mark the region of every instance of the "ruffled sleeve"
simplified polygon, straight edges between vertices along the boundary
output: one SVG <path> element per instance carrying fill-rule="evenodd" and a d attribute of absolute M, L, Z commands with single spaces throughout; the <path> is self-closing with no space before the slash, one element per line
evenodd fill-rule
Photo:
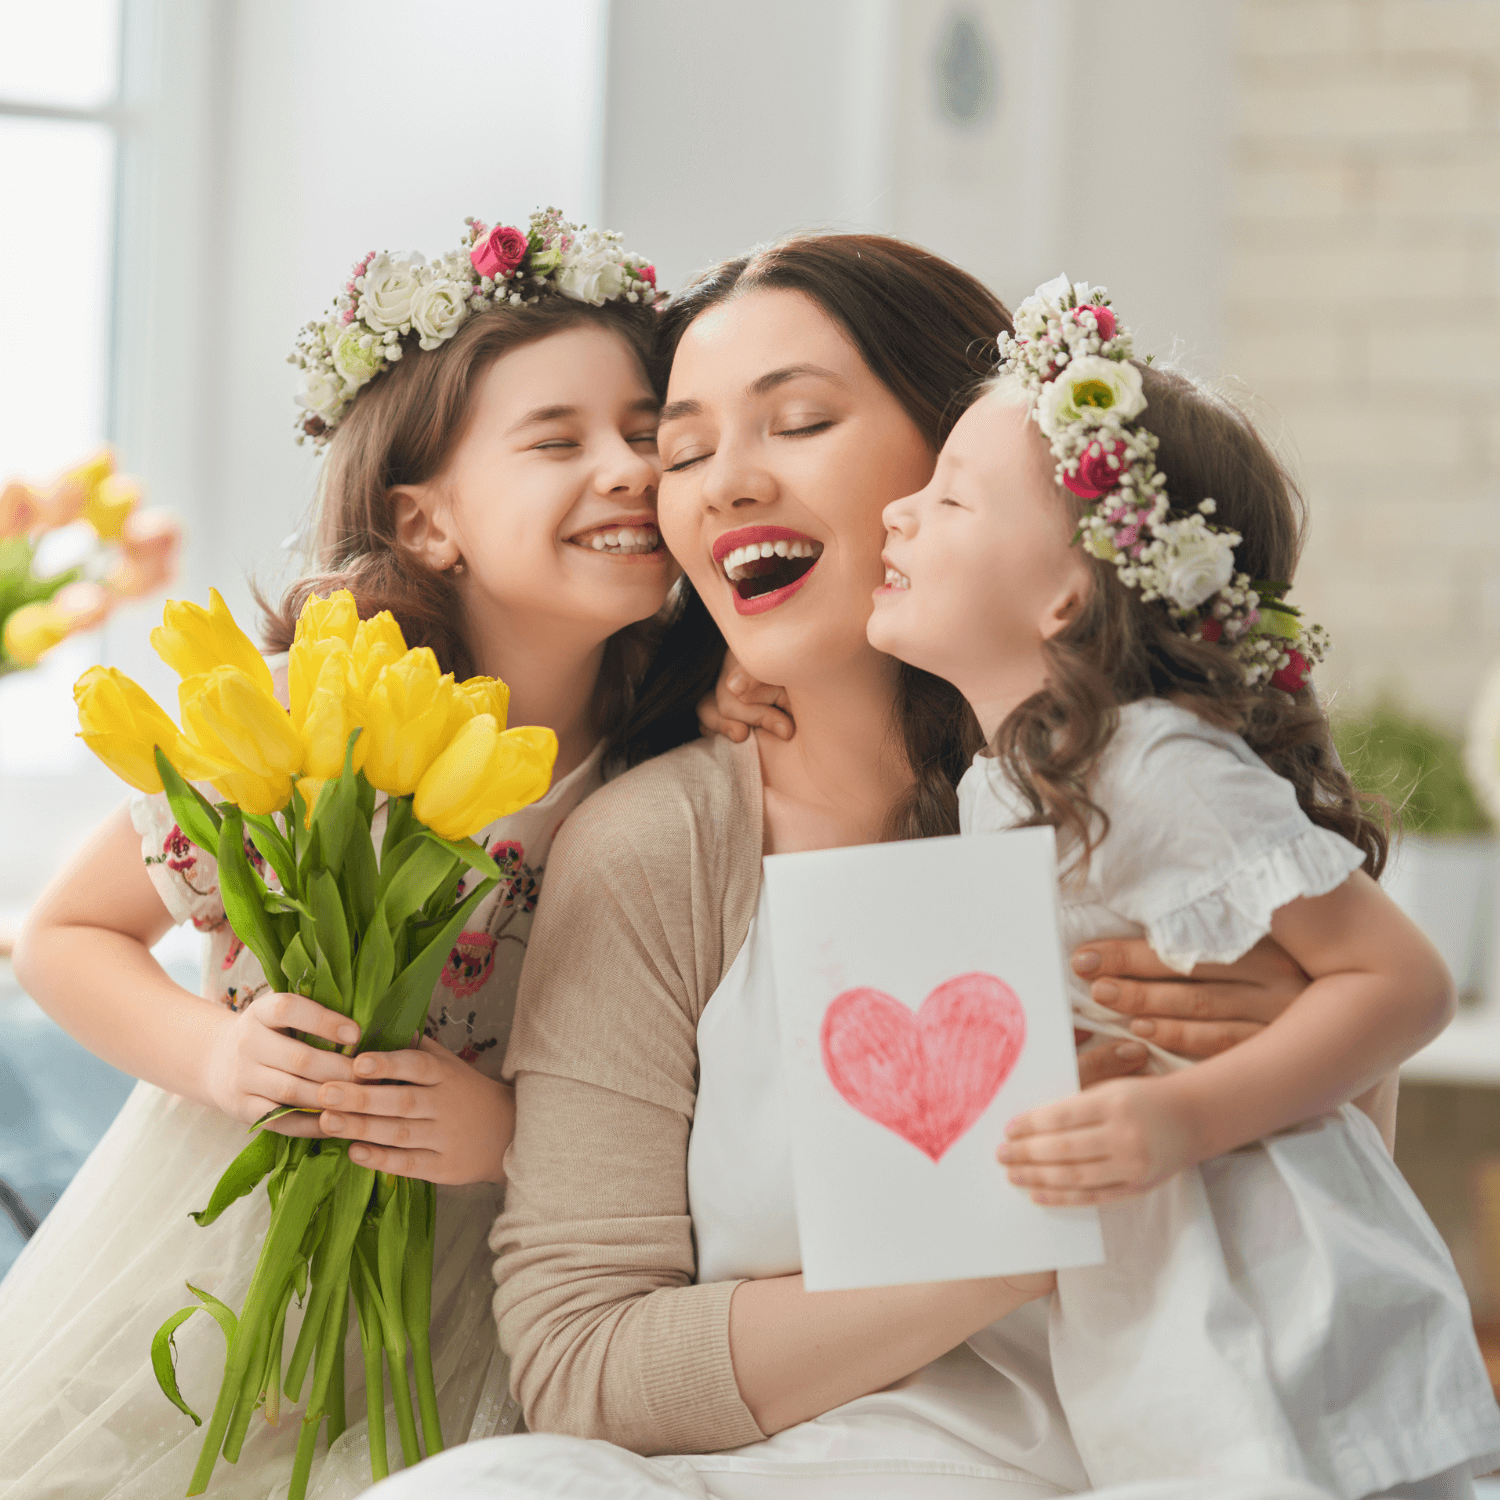
<path fill-rule="evenodd" d="M 1274 912 L 1298 898 L 1320 896 L 1338 887 L 1365 862 L 1363 853 L 1349 841 L 1312 823 L 1298 803 L 1292 785 L 1269 769 L 1239 737 L 1210 727 L 1187 711 L 1154 699 L 1128 708 L 1101 770 L 1095 796 L 1110 817 L 1110 829 L 1093 860 L 1090 879 L 1102 904 L 1143 928 L 1149 944 L 1166 965 L 1184 974 L 1200 963 L 1232 963 L 1269 932 Z"/>
<path fill-rule="evenodd" d="M 164 792 L 133 797 L 130 807 L 133 824 L 142 839 L 142 856 L 151 880 L 176 925 L 191 921 L 199 931 L 212 932 L 225 925 L 226 916 L 219 889 L 216 859 L 188 840 L 177 825 Z"/>

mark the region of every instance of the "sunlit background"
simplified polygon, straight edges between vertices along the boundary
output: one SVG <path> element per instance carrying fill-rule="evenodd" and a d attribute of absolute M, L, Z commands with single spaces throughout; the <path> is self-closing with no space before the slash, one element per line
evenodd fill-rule
<path fill-rule="evenodd" d="M 0 0 L 0 473 L 43 481 L 105 439 L 188 528 L 180 595 L 203 600 L 211 583 L 250 619 L 249 577 L 279 583 L 313 489 L 317 459 L 292 443 L 290 347 L 298 326 L 327 306 L 355 258 L 374 248 L 439 250 L 456 242 L 465 214 L 517 221 L 538 205 L 620 229 L 673 286 L 704 263 L 798 227 L 871 228 L 917 239 L 980 274 L 1010 303 L 1059 270 L 1109 287 L 1143 348 L 1238 389 L 1300 477 L 1313 519 L 1297 597 L 1338 643 L 1318 682 L 1344 721 L 1383 716 L 1343 742 L 1371 784 L 1427 797 L 1396 882 L 1444 947 L 1469 1001 L 1459 1023 L 1410 1068 L 1401 1160 L 1449 1238 L 1482 1314 L 1500 1314 L 1500 1005 L 1494 960 L 1495 842 L 1460 772 L 1456 749 L 1500 634 L 1500 0 L 756 0 L 553 0 L 549 5 L 422 0 Z M 0 679 L 0 925 L 12 922 L 121 790 L 74 741 L 70 681 L 93 660 L 120 665 L 170 700 L 173 686 L 144 645 L 155 601 L 123 609 L 100 634 L 64 644 L 36 670 Z M 53 1102 L 50 1129 L 72 1134 L 44 1180 L 0 1151 L 0 1175 L 31 1173 L 38 1210 L 94 1126 Z M 0 1127 L 20 1055 L 0 1032 Z M 190 972 L 192 938 L 176 938 L 163 954 Z"/>

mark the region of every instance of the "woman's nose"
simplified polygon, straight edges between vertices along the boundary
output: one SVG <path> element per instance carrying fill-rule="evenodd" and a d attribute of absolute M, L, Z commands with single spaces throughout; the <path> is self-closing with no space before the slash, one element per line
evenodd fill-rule
<path fill-rule="evenodd" d="M 772 475 L 762 466 L 750 461 L 731 447 L 723 443 L 707 463 L 701 480 L 700 495 L 706 509 L 722 511 L 741 510 L 773 501 L 777 495 L 777 487 Z"/>

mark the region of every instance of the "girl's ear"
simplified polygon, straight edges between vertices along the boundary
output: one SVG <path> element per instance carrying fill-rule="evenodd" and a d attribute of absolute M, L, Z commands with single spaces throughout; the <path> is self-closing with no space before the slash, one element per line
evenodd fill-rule
<path fill-rule="evenodd" d="M 446 508 L 440 505 L 437 497 L 427 486 L 400 486 L 390 491 L 396 538 L 399 544 L 419 557 L 434 571 L 445 572 L 461 559 L 457 538 L 451 533 Z"/>
<path fill-rule="evenodd" d="M 1093 580 L 1087 569 L 1082 569 L 1076 578 L 1070 581 L 1067 589 L 1056 597 L 1045 613 L 1042 622 L 1042 639 L 1051 640 L 1076 619 L 1086 605 Z"/>

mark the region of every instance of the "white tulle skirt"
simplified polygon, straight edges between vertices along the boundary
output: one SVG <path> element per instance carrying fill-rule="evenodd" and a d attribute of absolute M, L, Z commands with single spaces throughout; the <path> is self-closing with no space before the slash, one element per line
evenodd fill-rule
<path fill-rule="evenodd" d="M 201 1431 L 161 1393 L 150 1363 L 154 1332 L 175 1309 L 193 1303 L 188 1281 L 239 1310 L 270 1214 L 262 1188 L 229 1208 L 213 1226 L 200 1229 L 188 1215 L 206 1204 L 219 1175 L 247 1141 L 243 1125 L 142 1082 L 0 1285 L 0 1496 L 5 1500 L 167 1500 L 185 1493 L 200 1450 Z M 518 1420 L 490 1309 L 493 1282 L 487 1236 L 501 1202 L 498 1188 L 438 1189 L 432 1334 L 433 1363 L 444 1438 L 449 1445 L 510 1432 Z M 284 1404 L 276 1428 L 256 1414 L 236 1465 L 219 1460 L 207 1494 L 227 1500 L 276 1500 L 285 1495 L 300 1424 L 300 1406 Z M 370 1487 L 362 1357 L 352 1316 L 346 1369 L 349 1427 L 325 1455 L 321 1442 L 308 1494 L 316 1500 L 343 1500 Z M 190 1318 L 176 1333 L 178 1383 L 187 1403 L 205 1419 L 214 1404 L 224 1360 L 224 1337 L 210 1316 Z M 394 1413 L 388 1402 L 386 1426 L 392 1471 L 402 1467 Z M 299 1317 L 294 1304 L 285 1348 L 290 1351 Z"/>

